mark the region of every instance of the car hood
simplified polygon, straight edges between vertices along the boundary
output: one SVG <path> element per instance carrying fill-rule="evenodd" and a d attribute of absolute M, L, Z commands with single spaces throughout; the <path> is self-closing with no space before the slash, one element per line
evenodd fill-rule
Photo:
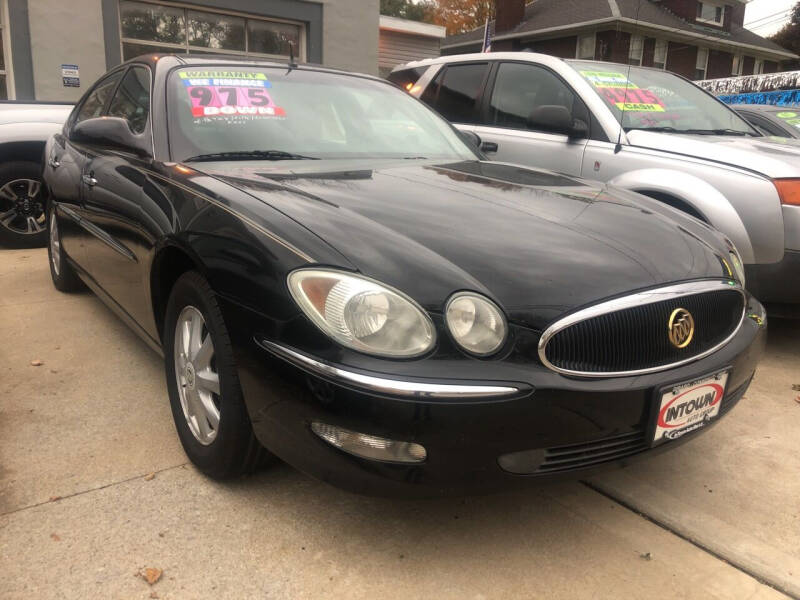
<path fill-rule="evenodd" d="M 391 162 L 353 170 L 351 162 L 338 165 L 328 161 L 303 162 L 289 168 L 283 163 L 212 163 L 197 166 L 208 174 L 234 185 L 285 213 L 333 246 L 363 273 L 404 291 L 432 312 L 440 312 L 448 296 L 458 290 L 477 290 L 495 299 L 516 323 L 539 329 L 565 311 L 603 298 L 671 282 L 708 277 L 724 277 L 721 237 L 700 222 L 641 196 L 552 173 L 503 164 L 473 161 L 444 165 Z"/>
<path fill-rule="evenodd" d="M 626 133 L 629 145 L 695 157 L 743 168 L 760 173 L 770 178 L 785 178 L 800 177 L 800 140 L 776 137 L 754 137 L 689 135 L 632 130 Z"/>
<path fill-rule="evenodd" d="M 5 105 L 0 105 L 0 125 L 20 123 L 45 123 L 64 124 L 72 109 L 72 105 L 23 104 L 9 104 Z"/>

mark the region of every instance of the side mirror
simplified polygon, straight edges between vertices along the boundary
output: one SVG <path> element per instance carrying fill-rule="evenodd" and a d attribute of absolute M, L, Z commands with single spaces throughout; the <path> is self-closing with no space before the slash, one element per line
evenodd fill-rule
<path fill-rule="evenodd" d="M 466 131 L 458 130 L 461 137 L 469 146 L 476 150 L 480 149 L 482 141 L 479 135 L 472 131 Z"/>
<path fill-rule="evenodd" d="M 131 152 L 142 157 L 151 157 L 151 151 L 143 136 L 134 134 L 131 130 L 126 120 L 118 117 L 98 117 L 84 120 L 78 123 L 73 127 L 70 138 L 78 142 L 87 143 Z"/>
<path fill-rule="evenodd" d="M 532 110 L 528 118 L 528 124 L 529 128 L 542 131 L 566 135 L 572 139 L 584 138 L 588 136 L 588 126 L 584 121 L 573 118 L 571 113 L 565 106 L 559 105 L 543 105 Z"/>

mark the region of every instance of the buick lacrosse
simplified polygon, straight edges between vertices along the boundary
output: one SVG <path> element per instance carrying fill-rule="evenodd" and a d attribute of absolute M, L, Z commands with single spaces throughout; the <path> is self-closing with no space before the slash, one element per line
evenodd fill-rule
<path fill-rule="evenodd" d="M 692 439 L 724 416 L 743 397 L 764 347 L 766 319 L 762 306 L 746 291 L 741 258 L 729 240 L 702 222 L 640 195 L 554 173 L 484 160 L 470 140 L 420 102 L 380 79 L 312 66 L 187 55 L 148 55 L 118 66 L 92 85 L 45 151 L 44 191 L 47 201 L 50 269 L 55 287 L 65 292 L 85 283 L 163 358 L 175 429 L 191 461 L 215 479 L 233 476 L 276 456 L 311 476 L 357 492 L 383 494 L 466 493 L 564 476 L 575 477 Z"/>

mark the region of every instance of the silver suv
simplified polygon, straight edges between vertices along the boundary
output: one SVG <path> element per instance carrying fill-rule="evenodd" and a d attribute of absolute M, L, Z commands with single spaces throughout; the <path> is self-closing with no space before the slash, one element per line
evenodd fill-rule
<path fill-rule="evenodd" d="M 800 301 L 800 142 L 765 137 L 721 102 L 682 77 L 660 70 L 591 61 L 564 60 L 545 55 L 524 52 L 457 55 L 411 63 L 396 68 L 388 78 L 433 107 L 460 129 L 478 135 L 483 152 L 492 160 L 543 168 L 602 181 L 652 197 L 703 220 L 726 234 L 737 245 L 746 267 L 748 288 L 763 301 L 771 303 L 775 313 L 796 312 Z"/>

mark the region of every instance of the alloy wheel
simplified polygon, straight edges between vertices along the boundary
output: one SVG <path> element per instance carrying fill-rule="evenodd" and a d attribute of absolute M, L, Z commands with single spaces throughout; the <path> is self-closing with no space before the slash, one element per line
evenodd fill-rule
<path fill-rule="evenodd" d="M 15 233 L 25 235 L 33 235 L 44 231 L 46 224 L 46 216 L 43 204 L 39 195 L 41 184 L 38 180 L 22 178 L 8 182 L 0 188 L 0 225 Z"/>
<path fill-rule="evenodd" d="M 214 346 L 211 334 L 200 311 L 192 306 L 185 306 L 177 318 L 174 346 L 175 371 L 179 397 L 184 416 L 190 430 L 199 443 L 209 446 L 216 438 L 220 421 L 220 392 L 219 375 L 216 367 Z"/>

